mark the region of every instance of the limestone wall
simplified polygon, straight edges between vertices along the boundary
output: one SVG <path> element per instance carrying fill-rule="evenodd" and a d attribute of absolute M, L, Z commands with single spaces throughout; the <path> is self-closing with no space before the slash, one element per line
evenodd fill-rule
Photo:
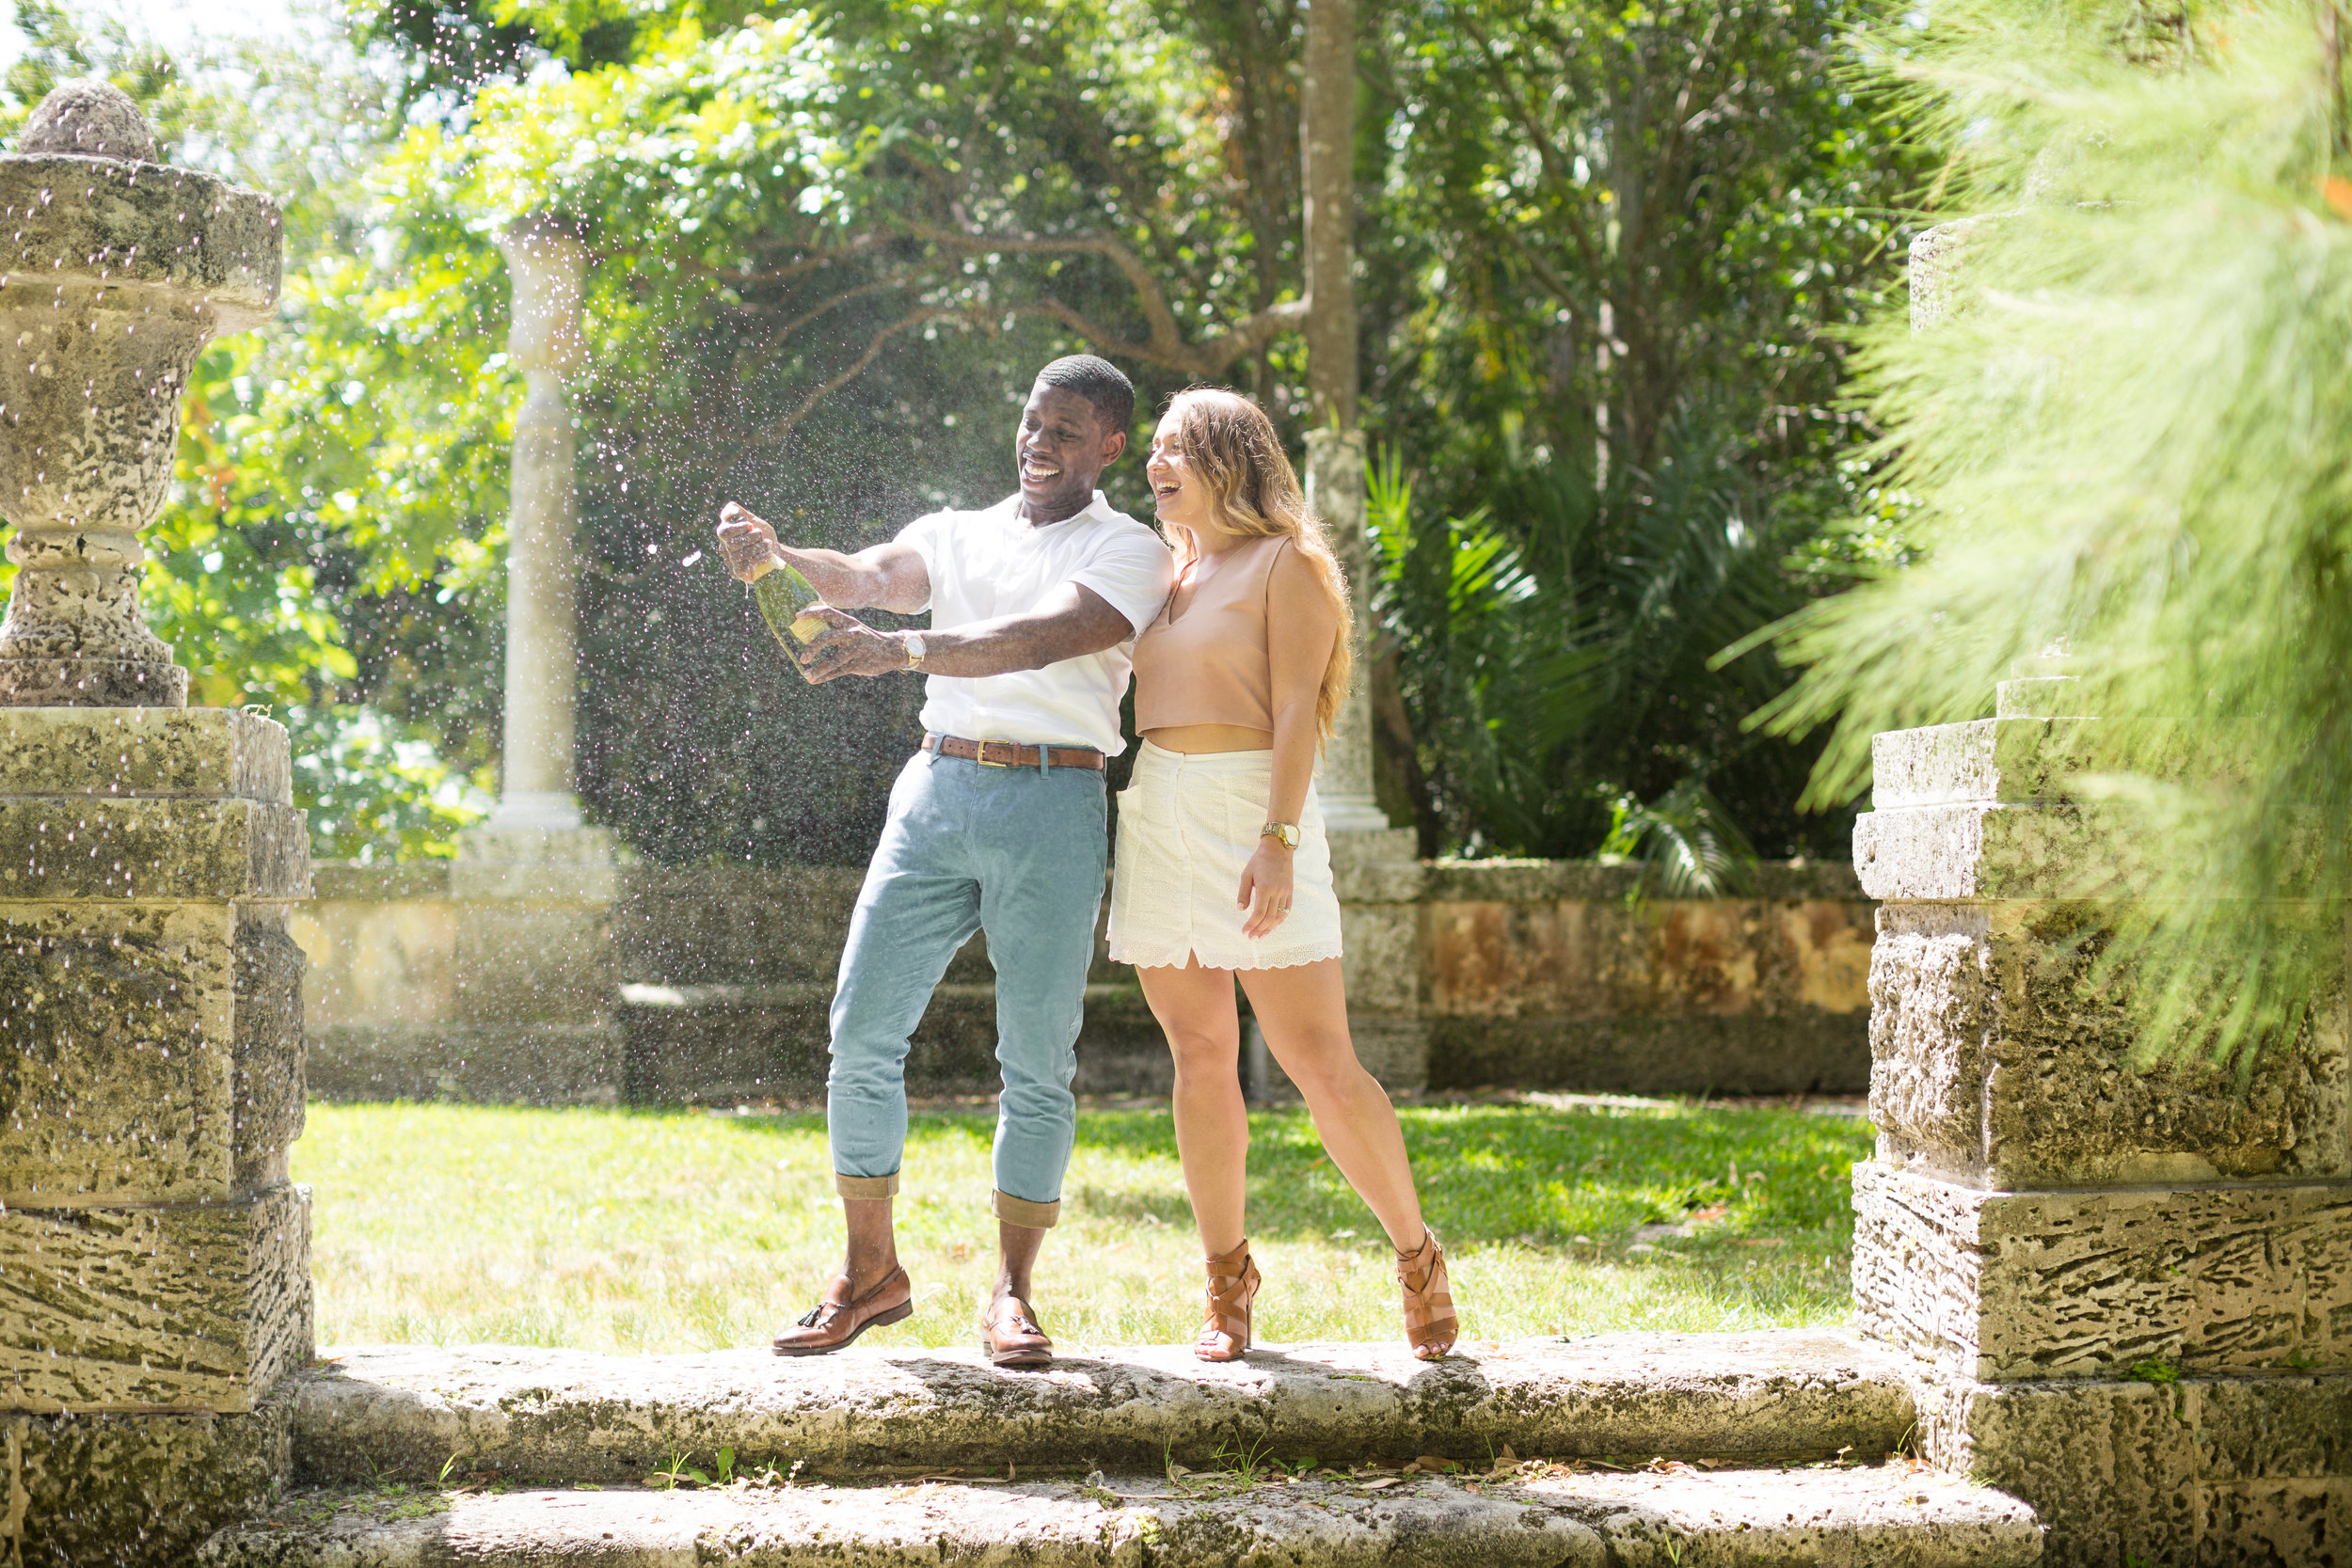
<path fill-rule="evenodd" d="M 1859 1092 L 1867 1083 L 1871 907 L 1844 866 L 1768 865 L 1753 898 L 1627 903 L 1632 871 L 1581 863 L 1401 863 L 1376 858 L 1340 868 L 1359 1047 L 1383 1078 L 1403 1087 L 1545 1086 L 1657 1092 Z M 305 989 L 312 1091 L 330 1098 L 446 1097 L 565 1102 L 722 1101 L 812 1094 L 822 1081 L 826 1006 L 861 872 L 856 868 L 618 868 L 610 919 L 623 1048 L 550 1050 L 543 1039 L 469 1024 L 469 993 L 492 983 L 510 998 L 567 998 L 583 985 L 578 955 L 513 936 L 484 938 L 484 911 L 448 863 L 395 867 L 318 866 L 316 900 L 295 912 L 293 934 L 310 958 Z M 951 966 L 917 1035 L 909 1072 L 929 1092 L 984 1092 L 993 1085 L 993 998 L 984 942 L 977 938 Z M 1084 1092 L 1164 1092 L 1168 1058 L 1132 973 L 1099 954 L 1079 1054 Z"/>

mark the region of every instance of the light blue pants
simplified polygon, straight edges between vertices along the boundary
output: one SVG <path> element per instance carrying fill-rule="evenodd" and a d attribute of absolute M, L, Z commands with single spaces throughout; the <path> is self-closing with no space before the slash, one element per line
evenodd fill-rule
<path fill-rule="evenodd" d="M 882 1198 L 897 1192 L 907 1123 L 904 1068 L 911 1036 L 954 953 L 977 929 L 986 931 L 994 977 L 1002 1091 L 993 1148 L 994 1211 L 1001 1219 L 1037 1228 L 1054 1225 L 1074 1135 L 1074 1051 L 1104 879 L 1106 839 L 1104 773 L 1089 768 L 1007 768 L 920 751 L 906 763 L 892 790 L 888 817 L 856 904 L 832 1008 L 827 1121 L 837 1190 L 846 1198 Z"/>

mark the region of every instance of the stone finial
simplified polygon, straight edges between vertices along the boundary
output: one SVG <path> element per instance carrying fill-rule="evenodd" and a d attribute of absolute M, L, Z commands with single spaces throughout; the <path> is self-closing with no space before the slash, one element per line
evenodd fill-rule
<path fill-rule="evenodd" d="M 183 706 L 188 676 L 144 623 L 139 603 L 145 556 L 139 536 L 166 503 L 183 394 L 197 354 L 216 334 L 257 326 L 276 304 L 282 262 L 282 223 L 274 200 L 209 173 L 160 165 L 153 133 L 129 96 L 100 81 L 63 83 L 33 113 L 16 152 L 0 155 L 0 515 L 12 529 L 6 554 L 19 568 L 0 629 L 0 706 Z"/>
<path fill-rule="evenodd" d="M 151 162 L 159 161 L 159 145 L 151 126 L 135 101 L 119 88 L 93 77 L 65 82 L 54 88 L 32 112 L 19 135 L 17 150 L 22 154 L 67 153 Z"/>

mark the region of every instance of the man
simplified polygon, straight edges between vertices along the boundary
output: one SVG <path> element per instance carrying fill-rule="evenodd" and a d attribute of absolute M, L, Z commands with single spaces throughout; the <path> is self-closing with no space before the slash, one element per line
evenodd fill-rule
<path fill-rule="evenodd" d="M 912 1313 L 911 1284 L 898 1262 L 891 1217 L 907 1125 L 903 1069 L 909 1039 L 953 953 L 977 929 L 986 930 L 996 980 L 1000 1097 L 993 1159 L 1001 1265 L 980 1323 L 983 1349 L 998 1366 L 1045 1365 L 1053 1349 L 1032 1306 L 1031 1268 L 1057 1212 L 1074 1131 L 1074 1049 L 1106 864 L 1104 765 L 1123 749 L 1119 718 L 1136 632 L 1158 615 L 1172 587 L 1172 557 L 1153 531 L 1106 505 L 1095 481 L 1123 452 L 1135 398 L 1129 381 L 1104 359 L 1084 355 L 1056 360 L 1039 373 L 1015 433 L 1018 493 L 985 511 L 935 513 L 913 522 L 893 541 L 852 555 L 782 547 L 767 525 L 737 510 L 718 529 L 730 570 L 747 580 L 773 559 L 798 567 L 827 603 L 828 628 L 803 650 L 810 682 L 916 671 L 928 675 L 922 744 L 893 787 L 886 825 L 857 901 L 832 1009 L 827 1125 L 847 1231 L 846 1261 L 818 1306 L 773 1343 L 778 1354 L 825 1354 Z M 838 611 L 866 607 L 932 616 L 923 633 L 882 633 Z"/>

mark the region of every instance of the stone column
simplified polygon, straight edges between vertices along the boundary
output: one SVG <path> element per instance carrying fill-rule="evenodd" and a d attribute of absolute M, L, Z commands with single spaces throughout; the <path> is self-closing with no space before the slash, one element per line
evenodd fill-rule
<path fill-rule="evenodd" d="M 1365 503 L 1365 443 L 1361 431 L 1321 430 L 1307 437 L 1309 506 L 1324 521 L 1355 598 L 1356 676 L 1318 769 L 1317 789 L 1329 836 L 1335 883 L 1342 903 L 1345 977 L 1352 1032 L 1364 1065 L 1391 1091 L 1418 1091 L 1428 1084 L 1428 1030 L 1422 1017 L 1421 891 L 1423 875 L 1412 829 L 1393 829 L 1374 800 L 1367 624 L 1371 584 Z"/>
<path fill-rule="evenodd" d="M 583 825 L 573 780 L 578 671 L 575 456 L 573 417 L 562 378 L 579 366 L 583 350 L 581 317 L 586 255 L 567 227 L 541 216 L 512 226 L 498 236 L 513 279 L 509 361 L 525 375 L 526 396 L 516 420 L 511 458 L 504 737 L 500 800 L 489 827 L 563 832 Z"/>
<path fill-rule="evenodd" d="M 405 1078 L 437 1083 L 455 1098 L 499 1101 L 612 1102 L 622 1090 L 622 1035 L 612 1017 L 619 978 L 611 919 L 618 875 L 612 831 L 584 826 L 575 788 L 578 585 L 574 428 L 564 378 L 582 362 L 585 252 L 572 225 L 541 214 L 510 226 L 498 237 L 514 285 L 508 351 L 527 385 L 511 452 L 505 723 L 501 798 L 485 825 L 462 834 L 449 889 L 459 905 L 454 959 L 457 1020 L 448 1028 L 412 1042 L 424 1058 L 400 1067 Z"/>
<path fill-rule="evenodd" d="M 287 935 L 288 901 L 308 895 L 307 826 L 290 803 L 289 739 L 280 725 L 242 712 L 184 708 L 185 675 L 138 621 L 139 533 L 164 499 L 186 375 L 207 338 L 265 320 L 278 292 L 281 240 L 273 202 L 212 176 L 156 164 L 154 136 L 129 98 L 102 83 L 68 83 L 34 111 L 13 154 L 0 157 L 0 494 L 19 570 L 0 643 L 0 1458 L 7 1488 L 0 1526 L 10 1563 L 179 1564 L 212 1528 L 260 1507 L 287 1475 L 291 1400 L 284 1379 L 311 1355 L 308 1193 L 287 1182 L 288 1148 L 302 1128 L 301 954 Z"/>

